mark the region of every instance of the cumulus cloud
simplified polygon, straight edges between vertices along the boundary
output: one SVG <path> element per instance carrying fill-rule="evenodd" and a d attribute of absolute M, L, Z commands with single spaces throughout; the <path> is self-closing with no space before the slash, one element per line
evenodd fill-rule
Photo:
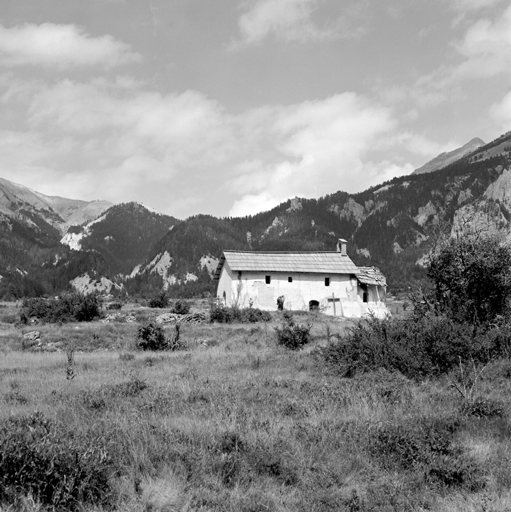
<path fill-rule="evenodd" d="M 493 6 L 503 2 L 505 0 L 448 0 L 455 9 L 461 12 L 464 12 L 472 10 L 477 10 Z"/>
<path fill-rule="evenodd" d="M 104 198 L 114 201 L 138 200 L 150 204 L 164 205 L 163 210 L 172 210 L 172 197 L 179 198 L 193 188 L 194 173 L 198 169 L 207 176 L 220 163 L 227 161 L 235 143 L 228 117 L 218 103 L 195 91 L 164 95 L 141 89 L 126 89 L 116 82 L 96 81 L 85 83 L 63 80 L 53 85 L 41 88 L 30 95 L 16 95 L 19 111 L 24 105 L 26 122 L 24 129 L 10 135 L 10 144 L 0 145 L 0 176 L 25 183 L 42 192 L 73 197 L 79 192 L 86 199 Z M 14 154 L 25 154 L 23 161 L 16 162 Z M 179 175 L 179 185 L 174 183 Z"/>
<path fill-rule="evenodd" d="M 116 40 L 110 35 L 92 37 L 82 29 L 74 25 L 61 25 L 50 23 L 45 23 L 38 25 L 29 23 L 9 28 L 0 25 L 0 64 L 4 66 L 15 66 L 26 65 L 62 68 L 99 65 L 106 67 L 111 67 L 139 60 L 141 56 L 131 51 L 129 45 Z"/>
<path fill-rule="evenodd" d="M 355 192 L 413 170 L 412 166 L 402 161 L 397 164 L 386 161 L 378 162 L 373 153 L 406 144 L 410 151 L 421 155 L 440 148 L 422 137 L 407 133 L 401 135 L 392 112 L 378 103 L 356 93 L 344 93 L 321 99 L 289 105 L 268 105 L 232 115 L 220 103 L 196 91 L 188 90 L 181 93 L 163 94 L 148 90 L 142 85 L 127 88 L 125 79 L 93 80 L 83 83 L 66 79 L 44 87 L 39 83 L 14 91 L 5 84 L 0 100 L 8 109 L 24 109 L 25 124 L 17 130 L 5 129 L 0 144 L 0 176 L 26 184 L 46 194 L 87 199 L 105 199 L 115 202 L 135 200 L 177 216 L 207 211 L 225 212 L 233 204 L 230 215 L 245 215 L 268 209 L 293 196 L 316 197 L 339 190 Z"/>
<path fill-rule="evenodd" d="M 311 101 L 284 107 L 275 107 L 267 114 L 265 132 L 274 143 L 270 151 L 258 151 L 269 156 L 266 160 L 245 161 L 239 169 L 242 173 L 231 181 L 231 187 L 246 194 L 234 204 L 229 215 L 244 215 L 266 209 L 296 195 L 314 197 L 341 189 L 353 191 L 368 187 L 378 174 L 368 176 L 364 164 L 364 158 L 378 137 L 393 129 L 395 124 L 389 111 L 353 93 L 343 93 L 323 100 Z"/>
<path fill-rule="evenodd" d="M 231 43 L 230 49 L 238 49 L 245 46 L 258 44 L 271 35 L 282 42 L 299 42 L 328 40 L 340 37 L 355 37 L 363 34 L 363 29 L 351 22 L 358 17 L 360 6 L 346 8 L 344 15 L 334 20 L 329 24 L 324 26 L 318 26 L 312 19 L 313 14 L 326 0 L 256 0 L 252 5 L 238 20 L 240 39 Z"/>
<path fill-rule="evenodd" d="M 505 95 L 505 96 L 500 102 L 493 104 L 490 109 L 490 113 L 492 117 L 499 125 L 503 131 L 507 131 L 511 130 L 511 91 Z"/>
<path fill-rule="evenodd" d="M 414 84 L 386 87 L 379 83 L 375 92 L 386 103 L 396 105 L 410 103 L 413 111 L 428 109 L 464 98 L 466 94 L 466 87 L 470 81 L 486 79 L 491 79 L 496 83 L 511 79 L 511 3 L 504 10 L 491 18 L 483 18 L 468 23 L 462 37 L 455 41 L 451 45 L 454 51 L 452 64 L 443 64 L 435 70 L 418 78 Z"/>
<path fill-rule="evenodd" d="M 462 41 L 455 46 L 464 60 L 454 71 L 455 77 L 482 78 L 494 76 L 501 73 L 509 73 L 511 69 L 511 5 L 509 5 L 503 14 L 494 20 L 484 19 L 479 20 L 468 29 Z"/>

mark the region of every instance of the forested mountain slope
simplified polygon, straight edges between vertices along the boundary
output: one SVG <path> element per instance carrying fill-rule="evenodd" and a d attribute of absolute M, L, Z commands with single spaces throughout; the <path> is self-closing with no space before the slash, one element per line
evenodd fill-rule
<path fill-rule="evenodd" d="M 337 239 L 341 237 L 349 240 L 348 253 L 359 264 L 379 266 L 387 275 L 391 289 L 407 290 L 412 281 L 424 276 L 424 269 L 417 264 L 429 249 L 434 235 L 441 229 L 450 229 L 464 220 L 468 222 L 478 219 L 489 229 L 502 231 L 508 235 L 511 206 L 504 198 L 511 195 L 510 160 L 511 134 L 507 134 L 494 141 L 480 147 L 439 171 L 397 178 L 357 194 L 339 192 L 317 199 L 292 199 L 267 212 L 248 217 L 216 219 L 205 216 L 191 217 L 167 234 L 153 249 L 149 261 L 166 254 L 167 269 L 163 276 L 163 282 L 183 293 L 183 282 L 177 282 L 190 272 L 198 276 L 201 271 L 201 258 L 206 255 L 218 258 L 224 249 L 278 250 L 334 250 Z M 147 272 L 151 274 L 151 267 L 146 267 Z"/>
<path fill-rule="evenodd" d="M 436 171 L 400 177 L 357 194 L 339 191 L 317 199 L 293 198 L 267 212 L 240 218 L 218 218 L 199 214 L 182 221 L 152 211 L 134 202 L 114 206 L 92 221 L 72 228 L 62 237 L 52 216 L 61 214 L 42 205 L 40 214 L 32 204 L 0 215 L 0 297 L 27 294 L 54 293 L 69 286 L 69 281 L 87 273 L 92 280 L 107 276 L 129 294 L 151 295 L 164 288 L 174 295 L 188 296 L 214 292 L 215 287 L 211 277 L 222 251 L 228 249 L 259 250 L 333 250 L 339 237 L 349 240 L 348 252 L 357 264 L 378 266 L 385 273 L 391 290 L 407 290 L 413 280 L 425 276 L 420 264 L 440 229 L 446 232 L 465 223 L 484 230 L 498 231 L 511 241 L 511 172 L 510 167 L 511 133 L 508 133 Z"/>

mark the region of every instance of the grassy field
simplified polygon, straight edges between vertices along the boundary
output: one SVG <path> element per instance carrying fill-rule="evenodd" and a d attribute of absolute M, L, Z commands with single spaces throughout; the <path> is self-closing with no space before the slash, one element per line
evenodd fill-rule
<path fill-rule="evenodd" d="M 352 323 L 319 317 L 314 326 L 312 343 L 297 353 L 277 345 L 273 327 L 278 323 L 247 325 L 183 325 L 181 335 L 188 349 L 169 353 L 139 352 L 135 347 L 136 324 L 94 322 L 86 325 L 38 326 L 42 338 L 61 341 L 64 351 L 40 354 L 21 350 L 21 333 L 35 328 L 19 328 L 9 321 L 0 325 L 0 441 L 5 454 L 16 446 L 38 460 L 46 475 L 34 471 L 33 479 L 65 478 L 64 468 L 93 489 L 88 494 L 83 486 L 80 504 L 72 496 L 69 480 L 54 504 L 63 508 L 91 511 L 306 511 L 474 511 L 511 511 L 511 428 L 508 405 L 511 388 L 511 361 L 500 361 L 487 367 L 476 385 L 477 395 L 491 404 L 504 403 L 503 409 L 470 409 L 448 378 L 415 383 L 402 376 L 380 371 L 345 380 L 327 372 L 317 356 L 317 347 L 326 344 L 328 335 L 344 332 Z M 0 510 L 50 511 L 19 486 L 15 498 L 6 496 Z M 54 461 L 47 465 L 44 456 Z"/>

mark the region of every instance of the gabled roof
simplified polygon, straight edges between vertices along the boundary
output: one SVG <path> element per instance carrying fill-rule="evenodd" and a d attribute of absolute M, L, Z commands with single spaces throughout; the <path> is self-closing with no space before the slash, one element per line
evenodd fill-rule
<path fill-rule="evenodd" d="M 339 252 L 273 252 L 235 251 L 224 251 L 215 273 L 215 279 L 219 279 L 221 271 L 226 260 L 233 271 L 289 272 L 300 273 L 343 274 L 357 275 L 358 268 L 347 255 L 343 255 Z"/>
<path fill-rule="evenodd" d="M 364 284 L 371 285 L 386 286 L 386 278 L 378 268 L 374 267 L 358 267 L 357 271 L 356 276 L 359 281 Z"/>

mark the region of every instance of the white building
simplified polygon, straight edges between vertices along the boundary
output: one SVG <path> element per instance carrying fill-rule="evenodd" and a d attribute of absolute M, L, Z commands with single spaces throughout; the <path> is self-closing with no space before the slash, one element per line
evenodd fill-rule
<path fill-rule="evenodd" d="M 247 307 L 251 305 L 262 310 L 277 310 L 277 298 L 284 297 L 284 309 L 293 310 L 306 310 L 318 308 L 326 314 L 354 318 L 358 318 L 371 314 L 381 318 L 389 313 L 385 303 L 386 281 L 382 273 L 374 267 L 357 267 L 346 253 L 346 240 L 340 240 L 339 250 L 331 252 L 270 252 L 224 251 L 217 268 L 214 279 L 218 280 L 217 297 L 227 306 Z"/>

